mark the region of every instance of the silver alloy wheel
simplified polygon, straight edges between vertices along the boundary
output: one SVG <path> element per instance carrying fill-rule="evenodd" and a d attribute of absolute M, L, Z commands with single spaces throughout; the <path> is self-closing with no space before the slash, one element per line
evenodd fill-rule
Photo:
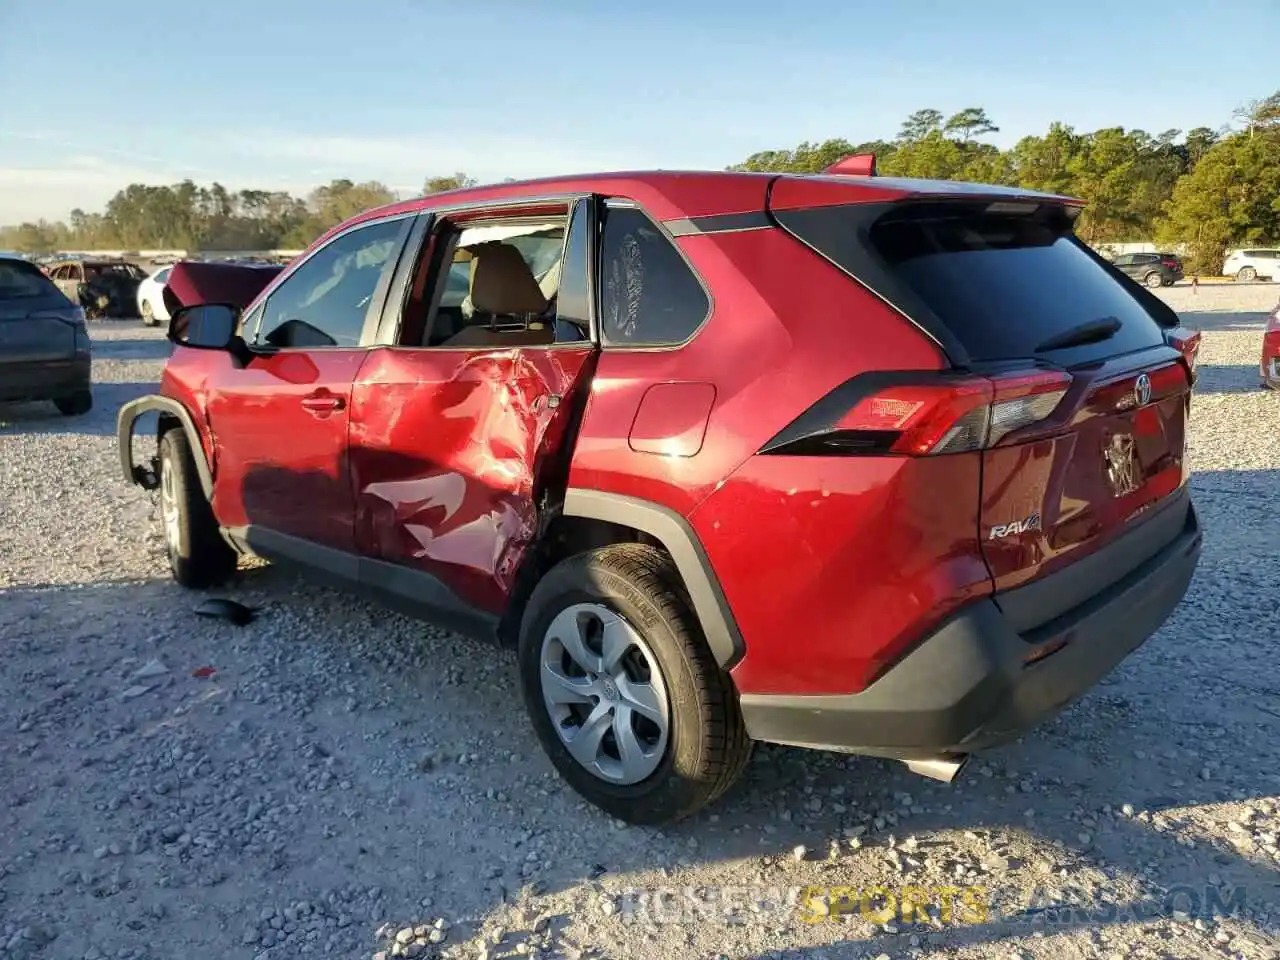
<path fill-rule="evenodd" d="M 166 543 L 171 556 L 177 556 L 180 551 L 181 538 L 180 533 L 180 510 L 176 490 L 175 469 L 170 457 L 166 456 L 162 461 L 161 467 L 160 488 L 161 509 Z"/>
<path fill-rule="evenodd" d="M 657 658 L 638 632 L 623 618 L 600 603 L 582 603 L 567 607 L 554 618 L 543 637 L 540 661 L 540 684 L 546 709 L 562 742 L 577 762 L 600 779 L 619 785 L 636 784 L 651 775 L 662 762 L 670 737 L 670 708 L 667 690 Z"/>

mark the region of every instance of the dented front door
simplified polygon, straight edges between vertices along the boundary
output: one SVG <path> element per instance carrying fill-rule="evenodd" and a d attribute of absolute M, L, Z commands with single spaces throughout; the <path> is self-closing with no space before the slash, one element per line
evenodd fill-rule
<path fill-rule="evenodd" d="M 566 428 L 580 403 L 594 357 L 591 343 L 495 349 L 374 349 L 353 384 L 349 452 L 356 511 L 356 537 L 359 553 L 427 576 L 454 601 L 488 614 L 500 615 L 511 592 L 519 565 L 536 533 L 541 487 L 556 470 L 569 436 Z"/>

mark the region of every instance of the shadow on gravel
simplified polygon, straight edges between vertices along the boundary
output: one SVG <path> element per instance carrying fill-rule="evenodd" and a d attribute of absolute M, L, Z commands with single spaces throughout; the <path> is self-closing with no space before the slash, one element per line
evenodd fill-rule
<path fill-rule="evenodd" d="M 100 339 L 94 341 L 92 349 L 94 360 L 166 360 L 171 354 L 174 346 L 166 339 L 142 338 Z"/>
<path fill-rule="evenodd" d="M 914 934 L 924 947 L 996 944 L 1027 935 L 1145 924 L 1174 917 L 1211 924 L 1215 913 L 1238 917 L 1263 943 L 1280 933 L 1280 876 L 1256 836 L 1278 824 L 1253 821 L 1233 831 L 1213 806 L 1280 795 L 1280 706 L 1280 683 L 1259 639 L 1275 638 L 1273 601 L 1223 527 L 1240 522 L 1263 543 L 1280 540 L 1280 471 L 1221 471 L 1200 475 L 1207 552 L 1187 599 L 1157 636 L 1079 704 L 1010 747 L 983 755 L 950 787 L 916 777 L 895 763 L 762 745 L 736 788 L 716 807 L 665 831 L 615 830 L 600 812 L 580 806 L 561 780 L 545 781 L 550 795 L 534 791 L 549 766 L 540 756 L 529 764 L 528 795 L 485 802 L 485 788 L 511 788 L 494 764 L 456 766 L 444 755 L 380 822 L 370 794 L 367 823 L 352 819 L 328 845 L 331 857 L 359 843 L 359 857 L 343 868 L 405 895 L 391 913 L 412 909 L 423 893 L 467 899 L 479 917 L 517 901 L 535 878 L 545 893 L 573 892 L 585 908 L 596 880 L 626 887 L 628 875 L 666 872 L 668 889 L 683 890 L 679 867 L 661 843 L 677 847 L 699 886 L 726 870 L 736 883 L 776 889 L 876 884 L 937 890 L 940 872 L 924 878 L 909 861 L 931 856 L 956 888 L 975 885 L 1018 895 L 980 923 L 898 924 L 899 932 L 837 938 L 833 945 L 758 956 L 901 955 Z M 258 644 L 280 656 L 271 621 L 326 625 L 326 629 L 292 635 L 287 642 L 324 649 L 344 671 L 371 673 L 393 696 L 381 716 L 307 713 L 313 741 L 366 737 L 375 720 L 404 731 L 405 740 L 431 737 L 432 709 L 449 713 L 449 729 L 471 731 L 495 747 L 526 752 L 535 747 L 518 694 L 498 681 L 513 677 L 510 655 L 457 637 L 423 638 L 419 651 L 447 662 L 385 661 L 376 645 L 357 655 L 350 647 L 389 620 L 379 607 L 303 586 L 284 568 L 245 570 L 223 594 L 262 608 L 262 618 L 228 644 Z M 0 637 L 27 642 L 109 641 L 122 616 L 143 624 L 165 604 L 197 604 L 203 595 L 152 582 L 0 590 Z M 566 854 L 544 871 L 526 875 L 509 844 L 531 828 L 555 831 L 572 820 L 585 838 L 592 868 Z M 448 860 L 430 860 L 445 874 L 439 883 L 422 881 L 423 853 L 404 859 L 412 822 L 474 813 L 479 793 L 480 824 L 450 826 Z M 1073 876 L 1087 868 L 1136 885 L 1140 893 L 1106 903 L 1077 886 Z M 251 523 L 273 496 L 300 490 L 278 471 L 253 485 Z M 990 851 L 1000 862 L 979 864 L 947 834 L 1000 834 Z M 1026 864 L 1002 842 L 1019 834 L 1052 845 L 1049 863 Z M 1200 703 L 1170 697 L 1169 672 L 1201 670 Z M 193 616 L 184 645 L 203 646 L 230 628 Z M 1187 929 L 1187 936 L 1169 942 L 1172 955 L 1210 952 L 1212 936 Z M 360 752 L 351 748 L 349 777 L 361 789 L 382 779 L 380 771 L 359 768 Z M 347 476 L 311 477 L 310 494 L 327 481 L 335 496 L 352 488 Z M 49 697 L 1 663 L 0 671 L 24 696 Z M 1184 811 L 1192 807 L 1220 822 L 1209 838 Z M 507 850 L 494 872 L 474 844 Z M 686 928 L 689 936 L 724 922 L 711 915 Z M 856 851 L 845 840 L 855 825 L 866 830 Z M 774 925 L 801 926 L 794 914 L 773 914 Z M 1171 935 L 1167 924 L 1149 929 L 1152 941 Z M 534 935 L 528 931 L 507 928 L 512 943 Z M 639 920 L 636 938 L 656 929 Z M 1232 490 L 1256 496 L 1245 507 Z M 800 844 L 813 855 L 793 856 Z"/>
<path fill-rule="evenodd" d="M 130 383 L 92 383 L 94 407 L 89 413 L 81 416 L 64 416 L 52 402 L 38 402 L 15 404 L 0 404 L 0 436 L 8 434 L 75 434 L 97 436 L 116 436 L 116 414 L 123 404 L 156 390 L 158 386 L 156 382 L 134 382 Z"/>
<path fill-rule="evenodd" d="M 1261 384 L 1258 365 L 1205 365 L 1197 366 L 1198 379 L 1195 388 L 1195 396 L 1221 394 L 1255 393 L 1266 393 L 1265 388 Z"/>
<path fill-rule="evenodd" d="M 948 856 L 951 841 L 930 839 L 937 832 L 1023 834 L 1053 845 L 1053 862 L 1041 873 L 1010 855 L 991 874 L 952 881 L 952 886 L 989 885 L 1019 893 L 982 922 L 936 928 L 899 921 L 899 933 L 874 935 L 871 948 L 896 949 L 908 935 L 951 945 L 996 943 L 1031 933 L 1105 928 L 1173 919 L 1186 923 L 1228 915 L 1250 925 L 1263 939 L 1280 935 L 1280 876 L 1253 835 L 1267 827 L 1257 822 L 1197 835 L 1204 811 L 1188 817 L 1184 810 L 1280 795 L 1280 711 L 1265 708 L 1280 686 L 1255 676 L 1254 688 L 1243 694 L 1250 644 L 1231 636 L 1254 637 L 1260 624 L 1247 599 L 1258 594 L 1241 568 L 1206 569 L 1224 561 L 1222 539 L 1213 526 L 1241 522 L 1237 511 L 1226 517 L 1218 491 L 1248 490 L 1280 503 L 1280 471 L 1218 471 L 1197 480 L 1206 483 L 1206 556 L 1188 598 L 1154 639 L 1077 705 L 1014 745 L 979 758 L 999 777 L 968 772 L 950 788 L 916 777 L 897 764 L 865 758 L 819 759 L 811 752 L 762 746 L 739 786 L 718 807 L 662 833 L 690 851 L 685 860 L 694 868 L 746 861 L 755 864 L 755 882 L 770 889 L 848 885 L 845 870 L 877 870 L 879 883 L 900 887 L 914 883 L 900 846 L 891 852 L 891 835 L 918 834 L 920 856 L 934 856 L 950 878 L 975 866 L 969 855 Z M 247 477 L 241 492 L 249 522 L 262 522 L 273 509 L 299 520 L 298 502 L 334 504 L 351 495 L 342 459 L 333 470 L 300 476 L 278 468 Z M 592 810 L 582 820 L 600 840 L 594 855 L 602 866 L 584 873 L 540 877 L 544 892 L 582 891 L 607 873 L 617 877 L 671 868 L 670 860 L 654 860 L 634 832 L 611 834 L 606 817 Z M 452 720 L 478 730 L 527 725 L 518 695 L 483 682 L 468 693 L 464 714 Z M 1163 671 L 1172 655 L 1184 670 L 1206 670 L 1206 691 L 1220 682 L 1238 702 L 1221 702 L 1206 714 L 1195 705 L 1166 701 Z M 1090 891 L 1073 890 L 1073 873 L 1102 870 L 1142 890 L 1136 898 L 1101 899 Z M 376 526 L 387 543 L 412 519 L 438 534 L 442 515 L 425 500 L 407 514 L 379 516 Z M 244 580 L 288 606 L 306 597 L 274 574 L 252 574 Z M 1146 775 L 1153 758 L 1133 743 L 1180 746 L 1160 778 Z M 483 888 L 497 907 L 518 897 L 521 879 L 501 877 Z M 825 853 L 859 823 L 867 828 L 860 848 L 827 860 Z M 1254 532 L 1273 543 L 1280 538 L 1280 513 L 1273 509 L 1254 518 Z M 524 828 L 495 807 L 492 829 L 506 833 Z M 404 462 L 395 476 L 433 474 L 432 464 Z M 898 826 L 899 794 L 909 794 L 918 807 Z M 467 498 L 484 505 L 492 494 L 468 479 Z M 482 645 L 459 640 L 486 662 L 502 655 Z M 1209 659 L 1187 661 L 1187 643 L 1203 643 Z M 413 682 L 433 688 L 444 682 L 427 667 Z M 798 845 L 817 853 L 817 860 L 792 856 Z M 467 773 L 470 787 L 483 789 L 482 775 Z M 1229 588 L 1204 583 L 1225 576 L 1233 580 Z M 1200 637 L 1207 623 L 1226 633 Z M 866 938 L 841 942 L 866 949 Z M 936 889 L 937 874 L 919 882 Z"/>
<path fill-rule="evenodd" d="M 1268 315 L 1266 312 L 1250 311 L 1183 311 L 1178 314 L 1184 324 L 1193 329 L 1213 332 L 1228 331 L 1257 331 L 1260 337 Z"/>

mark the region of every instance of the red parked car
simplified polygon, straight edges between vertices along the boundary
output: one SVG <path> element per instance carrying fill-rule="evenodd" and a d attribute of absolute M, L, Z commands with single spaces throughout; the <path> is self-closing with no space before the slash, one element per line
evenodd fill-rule
<path fill-rule="evenodd" d="M 241 309 L 237 298 L 188 306 L 175 314 L 160 394 L 125 405 L 119 417 L 120 456 L 128 479 L 159 490 L 171 567 L 178 582 L 198 589 L 228 580 L 241 553 L 292 564 L 517 651 L 524 700 L 540 741 L 568 783 L 613 816 L 653 824 L 690 814 L 722 795 L 742 770 L 755 740 L 902 759 L 923 774 L 950 781 L 970 753 L 1016 737 L 1073 700 L 1153 634 L 1186 592 L 1202 546 L 1184 458 L 1195 343 L 1164 304 L 1074 238 L 1078 201 L 1004 187 L 883 178 L 857 157 L 820 176 L 655 172 L 573 177 L 463 189 L 371 210 L 327 233 Z M 137 415 L 159 411 L 158 454 L 135 465 L 131 445 Z"/>
<path fill-rule="evenodd" d="M 1260 374 L 1263 385 L 1272 389 L 1280 390 L 1280 303 L 1276 307 L 1268 317 L 1264 333 L 1260 367 Z"/>

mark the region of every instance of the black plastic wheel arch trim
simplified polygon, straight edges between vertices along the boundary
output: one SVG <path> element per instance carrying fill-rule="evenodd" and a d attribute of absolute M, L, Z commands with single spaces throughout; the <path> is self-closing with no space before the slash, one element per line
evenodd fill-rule
<path fill-rule="evenodd" d="M 683 581 L 709 646 L 719 665 L 728 671 L 743 657 L 745 646 L 727 600 L 696 534 L 685 518 L 669 508 L 641 499 L 590 489 L 569 487 L 565 493 L 562 515 L 601 520 L 633 528 L 654 537 L 669 553 Z"/>
<path fill-rule="evenodd" d="M 213 482 L 212 471 L 206 459 L 204 447 L 194 420 L 189 411 L 177 400 L 159 395 L 147 395 L 125 404 L 120 409 L 117 419 L 117 437 L 121 464 L 124 477 L 129 483 L 142 485 L 142 481 L 133 459 L 132 441 L 137 419 L 145 413 L 156 412 L 175 417 L 185 432 L 205 499 L 211 499 L 213 494 Z"/>

